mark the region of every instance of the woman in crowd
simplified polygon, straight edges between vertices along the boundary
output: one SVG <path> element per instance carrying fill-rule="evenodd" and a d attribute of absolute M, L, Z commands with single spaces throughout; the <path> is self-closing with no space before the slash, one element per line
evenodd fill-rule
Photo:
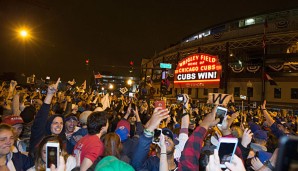
<path fill-rule="evenodd" d="M 49 142 L 55 142 L 59 143 L 60 146 L 59 146 L 61 153 L 61 154 L 66 162 L 66 171 L 70 171 L 74 168 L 76 167 L 76 159 L 72 156 L 67 154 L 63 148 L 61 138 L 60 140 L 58 136 L 47 136 L 43 138 L 43 139 L 40 143 L 36 152 L 35 157 L 35 165 L 27 171 L 39 171 L 46 170 L 46 144 Z"/>

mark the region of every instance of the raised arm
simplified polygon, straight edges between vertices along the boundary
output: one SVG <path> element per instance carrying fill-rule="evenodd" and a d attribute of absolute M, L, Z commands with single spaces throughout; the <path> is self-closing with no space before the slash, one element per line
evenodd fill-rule
<path fill-rule="evenodd" d="M 53 97 L 57 90 L 58 84 L 60 82 L 60 78 L 59 78 L 56 84 L 52 85 L 51 84 L 48 88 L 47 94 L 42 105 L 40 109 L 37 113 L 32 126 L 31 129 L 31 134 L 29 148 L 29 152 L 32 154 L 34 151 L 35 146 L 38 144 L 45 134 L 45 128 L 47 120 L 49 114 L 51 101 Z"/>
<path fill-rule="evenodd" d="M 199 162 L 200 154 L 203 143 L 203 141 L 207 133 L 207 130 L 211 127 L 215 125 L 219 122 L 219 119 L 215 119 L 215 115 L 217 106 L 215 106 L 211 113 L 208 114 L 201 123 L 195 130 L 186 143 L 186 144 L 181 156 L 179 166 L 179 170 L 198 170 L 199 168 Z"/>

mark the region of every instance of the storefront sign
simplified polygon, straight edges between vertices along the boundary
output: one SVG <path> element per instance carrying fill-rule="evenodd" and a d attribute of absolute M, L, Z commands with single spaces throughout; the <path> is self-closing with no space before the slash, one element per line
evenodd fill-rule
<path fill-rule="evenodd" d="M 218 60 L 218 57 L 207 54 L 200 53 L 198 54 L 194 54 L 185 58 L 180 61 L 179 62 L 175 70 L 174 85 L 177 88 L 218 88 L 219 86 L 221 73 L 222 71 L 222 67 Z"/>

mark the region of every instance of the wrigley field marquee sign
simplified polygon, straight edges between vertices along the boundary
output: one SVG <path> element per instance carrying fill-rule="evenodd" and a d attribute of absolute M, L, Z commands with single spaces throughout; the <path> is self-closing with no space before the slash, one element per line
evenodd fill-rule
<path fill-rule="evenodd" d="M 198 53 L 200 54 L 194 54 L 187 57 L 181 60 L 178 64 L 175 71 L 174 82 L 175 89 L 176 88 L 219 88 L 221 72 L 222 72 L 222 67 L 218 60 L 217 56 L 208 55 L 210 54 Z"/>

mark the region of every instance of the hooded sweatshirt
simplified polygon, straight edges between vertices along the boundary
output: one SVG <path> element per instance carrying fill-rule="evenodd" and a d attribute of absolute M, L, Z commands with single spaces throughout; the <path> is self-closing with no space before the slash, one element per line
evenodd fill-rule
<path fill-rule="evenodd" d="M 40 109 L 36 115 L 35 119 L 31 128 L 31 132 L 29 148 L 29 154 L 32 156 L 34 156 L 34 152 L 36 148 L 44 136 L 51 135 L 51 125 L 53 121 L 56 117 L 62 117 L 63 120 L 63 118 L 61 115 L 57 114 L 53 115 L 48 118 L 49 113 L 50 109 L 50 105 L 48 104 L 43 103 Z M 63 129 L 60 134 L 63 135 Z"/>

